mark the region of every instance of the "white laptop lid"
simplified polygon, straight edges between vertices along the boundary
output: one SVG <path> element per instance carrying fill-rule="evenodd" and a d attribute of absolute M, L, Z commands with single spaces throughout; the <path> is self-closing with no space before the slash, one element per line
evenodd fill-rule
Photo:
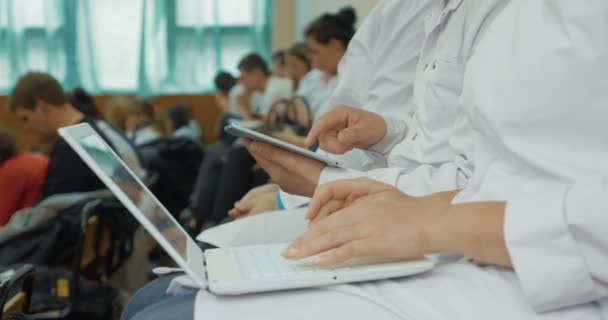
<path fill-rule="evenodd" d="M 59 133 L 66 141 L 122 203 L 128 209 L 167 252 L 178 265 L 183 268 L 192 279 L 201 287 L 206 287 L 203 253 L 196 244 L 158 200 L 133 173 L 120 158 L 93 129 L 89 124 L 80 124 L 59 129 Z"/>

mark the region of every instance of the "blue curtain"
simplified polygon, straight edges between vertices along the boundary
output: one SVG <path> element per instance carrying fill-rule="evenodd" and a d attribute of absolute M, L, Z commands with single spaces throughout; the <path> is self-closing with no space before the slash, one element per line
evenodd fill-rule
<path fill-rule="evenodd" d="M 236 65 L 241 57 L 251 51 L 256 51 L 268 58 L 270 54 L 270 34 L 271 12 L 270 0 L 24 0 L 0 0 L 0 92 L 7 94 L 20 75 L 31 70 L 49 72 L 61 81 L 67 90 L 79 85 L 93 93 L 135 93 L 145 96 L 176 93 L 200 93 L 213 90 L 213 76 L 220 70 L 227 70 L 236 74 Z"/>

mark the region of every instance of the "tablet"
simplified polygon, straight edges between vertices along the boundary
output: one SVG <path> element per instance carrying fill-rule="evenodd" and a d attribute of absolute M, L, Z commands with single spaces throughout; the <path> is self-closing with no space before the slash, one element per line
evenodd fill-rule
<path fill-rule="evenodd" d="M 275 138 L 243 127 L 233 123 L 224 128 L 225 132 L 240 137 L 245 137 L 250 139 L 264 142 L 297 154 L 322 162 L 331 167 L 341 167 L 340 162 L 329 158 L 306 149 L 285 142 Z"/>

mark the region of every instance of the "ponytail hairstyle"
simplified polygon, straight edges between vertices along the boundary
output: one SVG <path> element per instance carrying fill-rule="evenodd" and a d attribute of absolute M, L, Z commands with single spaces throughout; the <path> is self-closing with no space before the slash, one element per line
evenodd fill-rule
<path fill-rule="evenodd" d="M 331 39 L 335 39 L 341 42 L 344 46 L 346 48 L 355 33 L 355 24 L 357 19 L 355 10 L 351 7 L 346 7 L 341 9 L 335 14 L 325 13 L 314 21 L 305 29 L 305 37 L 311 37 L 318 42 L 324 45 L 328 44 Z"/>
<path fill-rule="evenodd" d="M 86 116 L 98 119 L 102 119 L 103 115 L 99 111 L 96 106 L 94 98 L 90 95 L 81 87 L 78 87 L 66 94 L 71 105 Z"/>

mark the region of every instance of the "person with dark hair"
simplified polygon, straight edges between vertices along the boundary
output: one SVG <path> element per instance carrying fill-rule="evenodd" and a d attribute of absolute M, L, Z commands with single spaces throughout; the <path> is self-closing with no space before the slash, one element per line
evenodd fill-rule
<path fill-rule="evenodd" d="M 238 79 L 237 79 L 232 75 L 229 73 L 224 71 L 220 71 L 215 77 L 214 79 L 214 83 L 218 92 L 223 94 L 227 96 L 232 88 L 238 83 Z"/>
<path fill-rule="evenodd" d="M 272 59 L 273 68 L 272 69 L 272 75 L 278 77 L 282 78 L 286 78 L 287 76 L 286 63 L 286 54 L 285 50 L 278 50 L 273 54 Z"/>
<path fill-rule="evenodd" d="M 103 119 L 103 116 L 97 107 L 94 98 L 87 92 L 81 87 L 77 87 L 67 94 L 68 99 L 72 106 L 81 112 L 86 116 L 97 119 Z"/>
<path fill-rule="evenodd" d="M 229 73 L 221 70 L 214 78 L 214 82 L 216 87 L 215 100 L 216 104 L 223 113 L 229 113 L 234 116 L 240 115 L 238 104 L 238 97 L 243 93 L 244 89 L 243 85 L 239 81 L 239 80 Z"/>
<path fill-rule="evenodd" d="M 76 192 L 88 192 L 105 188 L 105 186 L 64 140 L 57 136 L 57 130 L 62 127 L 82 123 L 88 123 L 95 130 L 114 148 L 113 144 L 108 140 L 103 132 L 98 128 L 96 119 L 86 116 L 71 105 L 58 81 L 50 75 L 43 73 L 31 72 L 22 76 L 16 84 L 9 98 L 9 109 L 24 124 L 26 128 L 48 139 L 56 139 L 51 151 L 48 171 L 41 192 L 40 200 L 56 194 Z"/>
<path fill-rule="evenodd" d="M 337 74 L 338 64 L 344 55 L 350 41 L 355 34 L 356 13 L 352 7 L 347 7 L 342 9 L 337 14 L 324 14 L 308 25 L 305 31 L 305 36 L 306 44 L 312 57 L 313 65 L 331 75 Z"/>
<path fill-rule="evenodd" d="M 97 107 L 94 97 L 82 88 L 78 87 L 66 94 L 72 106 L 84 114 L 84 115 L 96 120 L 97 127 L 104 133 L 106 138 L 110 140 L 116 151 L 121 158 L 137 176 L 141 178 L 145 176 L 146 172 L 141 161 L 141 156 L 135 147 L 125 135 L 123 131 L 106 121 L 103 115 Z"/>
<path fill-rule="evenodd" d="M 247 55 L 239 62 L 238 67 L 241 74 L 241 82 L 244 88 L 239 98 L 239 108 L 245 119 L 250 119 L 254 117 L 264 116 L 273 104 L 282 99 L 289 99 L 292 95 L 292 84 L 290 80 L 272 76 L 269 70 L 266 61 L 258 54 L 252 53 Z M 259 98 L 252 99 L 255 91 L 260 92 Z"/>
<path fill-rule="evenodd" d="M 0 194 L 2 198 L 0 201 L 0 227 L 7 223 L 12 215 L 19 210 L 33 206 L 39 198 L 41 189 L 45 178 L 49 162 L 47 157 L 27 152 L 19 152 L 16 135 L 9 129 L 0 125 Z"/>
<path fill-rule="evenodd" d="M 173 128 L 172 137 L 184 137 L 188 138 L 197 144 L 200 143 L 201 133 L 201 129 L 197 121 L 193 118 L 190 105 L 181 103 L 172 107 L 167 110 L 167 115 L 172 123 L 172 130 Z"/>

